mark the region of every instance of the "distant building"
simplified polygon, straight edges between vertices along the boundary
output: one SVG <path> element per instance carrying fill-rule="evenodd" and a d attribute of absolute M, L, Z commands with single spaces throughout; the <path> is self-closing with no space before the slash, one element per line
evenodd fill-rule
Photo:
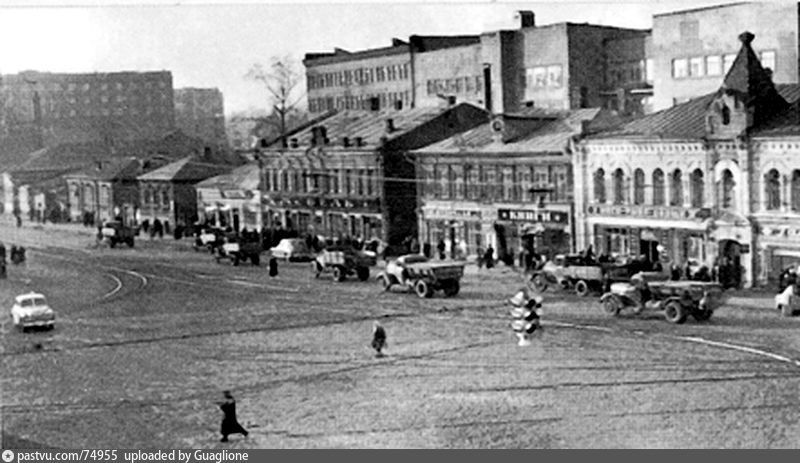
<path fill-rule="evenodd" d="M 647 106 L 652 93 L 646 72 L 646 56 L 650 31 L 583 24 L 564 23 L 536 26 L 533 12 L 520 12 L 520 29 L 492 31 L 476 36 L 411 36 L 408 41 L 394 39 L 391 47 L 351 52 L 339 49 L 333 53 L 307 54 L 304 62 L 307 72 L 309 109 L 312 113 L 335 109 L 376 109 L 406 107 L 444 106 L 458 102 L 470 102 L 484 107 L 497 114 L 517 111 L 526 106 L 563 110 L 603 106 L 627 114 L 641 114 Z"/>
<path fill-rule="evenodd" d="M 76 74 L 67 74 L 27 71 L 17 74 L 3 76 L 0 97 L 4 104 L 1 108 L 7 134 L 6 143 L 31 143 L 36 148 L 66 143 L 77 143 L 101 141 L 111 146 L 125 140 L 156 138 L 162 136 L 175 128 L 175 118 L 172 76 L 169 71 L 149 72 L 127 72 Z"/>
<path fill-rule="evenodd" d="M 262 212 L 262 193 L 260 189 L 260 172 L 258 164 L 254 162 L 240 166 L 228 173 L 212 177 L 198 183 L 194 186 L 197 193 L 197 209 L 200 222 L 223 229 L 230 228 L 236 232 L 246 229 L 250 231 L 261 231 L 263 225 Z"/>
<path fill-rule="evenodd" d="M 177 128 L 181 130 L 188 135 L 208 142 L 215 145 L 227 145 L 225 123 L 223 93 L 215 88 L 181 88 L 174 91 L 175 107 L 175 120 Z"/>
<path fill-rule="evenodd" d="M 137 215 L 139 210 L 139 192 L 137 178 L 142 172 L 142 162 L 134 158 L 129 157 L 97 161 L 95 165 L 77 172 L 64 175 L 67 186 L 67 208 L 71 222 L 97 224 L 120 217 L 125 224 L 136 224 Z"/>
<path fill-rule="evenodd" d="M 755 2 L 712 6 L 654 15 L 652 33 L 653 105 L 655 110 L 660 110 L 716 90 L 722 77 L 726 74 L 732 65 L 740 45 L 735 35 L 743 30 L 750 30 L 758 39 L 755 50 L 764 67 L 770 69 L 774 83 L 798 83 L 798 61 L 800 50 L 800 15 L 797 2 Z"/>

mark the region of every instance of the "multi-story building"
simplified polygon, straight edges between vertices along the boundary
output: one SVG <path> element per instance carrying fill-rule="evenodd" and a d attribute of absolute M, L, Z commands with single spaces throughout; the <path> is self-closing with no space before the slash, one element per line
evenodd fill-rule
<path fill-rule="evenodd" d="M 342 111 L 292 135 L 284 147 L 279 143 L 261 151 L 265 208 L 263 214 L 266 228 L 283 228 L 303 234 L 309 233 L 335 237 L 379 238 L 395 247 L 417 235 L 417 200 L 415 162 L 411 151 L 469 129 L 485 121 L 488 117 L 485 110 L 463 102 L 450 108 L 418 108 L 399 111 Z"/>
<path fill-rule="evenodd" d="M 776 279 L 785 263 L 800 261 L 800 122 L 795 106 L 800 98 L 800 86 L 796 84 L 773 85 L 770 72 L 759 62 L 759 54 L 751 45 L 753 34 L 743 32 L 741 47 L 717 91 L 630 122 L 620 130 L 588 137 L 574 155 L 576 186 L 576 227 L 579 249 L 592 244 L 598 253 L 643 255 L 652 260 L 660 260 L 683 267 L 689 263 L 718 269 L 719 279 L 727 286 L 750 286 Z"/>
<path fill-rule="evenodd" d="M 391 47 L 351 53 L 337 48 L 336 53 L 306 55 L 309 106 L 311 113 L 334 109 L 404 106 L 440 106 L 465 101 L 483 106 L 495 113 L 515 112 L 526 105 L 562 110 L 603 106 L 634 114 L 642 112 L 651 93 L 646 73 L 646 45 L 650 31 L 583 24 L 563 23 L 536 27 L 533 12 L 520 12 L 520 29 L 494 31 L 475 36 L 436 37 L 411 36 L 407 42 L 395 38 Z"/>
<path fill-rule="evenodd" d="M 257 163 L 249 163 L 236 168 L 229 173 L 209 178 L 196 184 L 195 189 L 197 193 L 197 206 L 200 222 L 224 229 L 229 227 L 237 232 L 246 229 L 252 231 L 261 231 L 263 226 L 261 193 L 260 184 L 260 171 Z"/>
<path fill-rule="evenodd" d="M 800 46 L 800 15 L 797 2 L 754 2 L 723 5 L 660 14 L 653 17 L 651 54 L 653 74 L 653 105 L 655 110 L 660 110 L 716 90 L 722 77 L 727 73 L 733 62 L 739 46 L 735 36 L 738 31 L 749 30 L 759 38 L 755 50 L 765 68 L 770 68 L 774 83 L 798 83 L 798 54 Z"/>
<path fill-rule="evenodd" d="M 471 130 L 415 151 L 419 165 L 421 208 L 419 241 L 435 249 L 442 243 L 448 255 L 457 255 L 462 252 L 472 256 L 491 245 L 501 259 L 513 258 L 522 248 L 530 255 L 567 253 L 574 249 L 572 158 L 570 152 L 573 139 L 586 131 L 616 125 L 619 119 L 609 112 L 595 108 L 569 111 L 531 111 L 531 115 L 497 115 L 490 121 Z"/>
<path fill-rule="evenodd" d="M 215 88 L 181 88 L 174 90 L 175 121 L 176 127 L 188 135 L 218 146 L 227 145 L 227 141 L 225 123 L 223 93 Z"/>

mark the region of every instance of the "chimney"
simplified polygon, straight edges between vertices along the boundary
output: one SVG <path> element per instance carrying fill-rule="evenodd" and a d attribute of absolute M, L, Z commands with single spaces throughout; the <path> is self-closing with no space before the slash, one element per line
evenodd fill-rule
<path fill-rule="evenodd" d="M 396 130 L 393 118 L 387 118 L 386 121 L 386 132 L 388 133 L 392 133 Z"/>
<path fill-rule="evenodd" d="M 526 28 L 535 27 L 535 16 L 534 12 L 527 10 L 519 10 L 518 13 L 520 20 L 520 28 Z"/>
<path fill-rule="evenodd" d="M 504 143 L 505 127 L 505 122 L 501 116 L 497 116 L 491 120 L 490 124 L 492 143 Z"/>

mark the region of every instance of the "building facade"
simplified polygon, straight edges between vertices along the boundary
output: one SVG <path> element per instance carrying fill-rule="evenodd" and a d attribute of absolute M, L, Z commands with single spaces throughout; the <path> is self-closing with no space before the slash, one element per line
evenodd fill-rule
<path fill-rule="evenodd" d="M 799 85 L 773 85 L 770 73 L 763 68 L 752 45 L 753 34 L 740 34 L 742 45 L 720 87 L 716 92 L 630 122 L 621 130 L 591 137 L 583 142 L 573 158 L 576 171 L 576 223 L 579 248 L 591 245 L 601 254 L 639 255 L 683 267 L 689 264 L 715 268 L 722 284 L 734 287 L 760 285 L 776 279 L 785 265 L 799 256 L 795 235 L 800 226 L 800 166 L 797 160 L 799 120 L 794 106 L 800 96 Z"/>
<path fill-rule="evenodd" d="M 214 88 L 182 88 L 174 90 L 175 123 L 177 128 L 188 135 L 214 145 L 220 146 L 227 145 L 227 140 L 225 122 L 223 93 L 218 89 Z"/>
<path fill-rule="evenodd" d="M 197 193 L 197 209 L 200 222 L 223 229 L 230 228 L 237 233 L 244 230 L 261 232 L 264 223 L 260 184 L 260 171 L 258 163 L 248 163 L 233 170 L 229 173 L 209 178 L 196 184 L 195 189 Z"/>
<path fill-rule="evenodd" d="M 22 73 L 3 76 L 1 88 L 5 125 L 9 137 L 24 138 L 34 138 L 38 148 L 63 143 L 77 143 L 93 141 L 103 141 L 110 145 L 121 141 L 159 137 L 175 128 L 174 100 L 171 73 L 167 71 L 151 72 L 127 72 L 80 74 L 62 74 L 27 71 Z"/>
<path fill-rule="evenodd" d="M 163 224 L 165 233 L 169 233 L 171 227 L 191 225 L 198 221 L 199 217 L 197 206 L 197 193 L 194 185 L 201 181 L 230 171 L 232 166 L 211 163 L 196 156 L 188 156 L 184 158 L 147 173 L 138 176 L 140 196 L 140 223 L 147 221 L 150 226 L 157 220 Z"/>
<path fill-rule="evenodd" d="M 654 15 L 652 31 L 653 105 L 656 111 L 717 90 L 721 78 L 728 72 L 740 46 L 735 36 L 738 31 L 749 30 L 759 38 L 755 50 L 764 67 L 771 69 L 774 83 L 798 83 L 798 59 L 800 20 L 797 2 L 754 2 L 714 6 Z"/>
<path fill-rule="evenodd" d="M 349 237 L 367 239 L 378 238 L 392 246 L 399 246 L 406 240 L 417 235 L 417 193 L 415 163 L 410 151 L 468 129 L 486 120 L 487 112 L 470 104 L 462 104 L 449 108 L 419 108 L 400 111 L 346 111 L 335 114 L 292 136 L 286 146 L 277 145 L 261 151 L 265 227 L 283 228 L 303 234 L 314 234 L 337 238 Z"/>
<path fill-rule="evenodd" d="M 117 218 L 121 218 L 124 224 L 136 225 L 138 221 L 140 198 L 138 184 L 136 177 L 141 173 L 142 165 L 140 161 L 134 158 L 124 158 L 99 161 L 92 168 L 63 176 L 67 186 L 67 208 L 70 220 L 76 223 L 97 224 Z"/>
<path fill-rule="evenodd" d="M 453 257 L 479 256 L 490 245 L 498 258 L 509 261 L 522 254 L 552 256 L 574 250 L 572 157 L 570 153 L 573 138 L 579 136 L 591 126 L 606 126 L 616 124 L 619 120 L 607 112 L 595 108 L 565 112 L 551 112 L 533 116 L 497 115 L 489 122 L 465 133 L 417 150 L 420 172 L 421 189 L 420 242 L 428 245 L 430 250 L 444 248 L 447 255 Z"/>

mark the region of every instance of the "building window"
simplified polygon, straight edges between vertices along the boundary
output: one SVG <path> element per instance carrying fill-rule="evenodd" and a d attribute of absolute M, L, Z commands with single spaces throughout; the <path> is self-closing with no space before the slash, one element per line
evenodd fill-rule
<path fill-rule="evenodd" d="M 689 72 L 690 76 L 695 77 L 701 77 L 705 75 L 704 62 L 703 57 L 692 57 L 689 62 Z"/>
<path fill-rule="evenodd" d="M 733 208 L 735 205 L 734 197 L 735 183 L 732 172 L 728 169 L 726 169 L 722 172 L 721 187 L 721 204 L 723 208 Z"/>
<path fill-rule="evenodd" d="M 594 173 L 593 188 L 595 202 L 602 204 L 606 202 L 605 174 L 603 169 L 599 169 Z"/>
<path fill-rule="evenodd" d="M 456 175 L 455 170 L 452 165 L 449 165 L 447 169 L 448 169 L 447 176 L 447 197 L 451 199 L 455 199 L 456 193 Z"/>
<path fill-rule="evenodd" d="M 776 210 L 780 209 L 781 204 L 780 187 L 781 189 L 780 174 L 775 168 L 766 173 L 764 180 L 765 184 L 766 208 L 768 210 Z"/>
<path fill-rule="evenodd" d="M 639 205 L 644 204 L 645 198 L 645 175 L 643 169 L 636 169 L 634 173 L 634 204 Z"/>
<path fill-rule="evenodd" d="M 441 195 L 441 172 L 438 164 L 434 164 L 432 169 L 434 170 L 432 174 L 433 178 L 433 183 L 432 196 L 435 198 L 439 198 Z"/>
<path fill-rule="evenodd" d="M 731 68 L 736 57 L 736 55 L 734 54 L 727 54 L 723 56 L 723 74 L 727 74 L 730 69 Z"/>
<path fill-rule="evenodd" d="M 664 172 L 660 169 L 656 169 L 653 173 L 652 177 L 653 191 L 653 205 L 663 206 L 665 201 L 665 197 Z"/>
<path fill-rule="evenodd" d="M 614 204 L 625 204 L 625 182 L 623 169 L 619 168 L 614 171 L 613 178 Z"/>
<path fill-rule="evenodd" d="M 795 170 L 792 172 L 791 189 L 791 209 L 796 212 L 800 210 L 800 170 Z"/>
<path fill-rule="evenodd" d="M 671 191 L 670 206 L 682 206 L 683 202 L 682 176 L 682 172 L 677 168 L 673 173 L 671 177 Z"/>
<path fill-rule="evenodd" d="M 705 57 L 706 73 L 709 76 L 717 76 L 722 74 L 722 58 L 717 55 L 713 55 Z"/>
<path fill-rule="evenodd" d="M 773 71 L 776 69 L 776 52 L 772 50 L 762 51 L 760 54 L 760 58 L 761 64 L 763 68 L 767 69 L 767 68 Z"/>
<path fill-rule="evenodd" d="M 674 59 L 672 62 L 672 77 L 678 79 L 687 77 L 688 73 L 688 61 L 685 57 L 680 59 Z"/>
<path fill-rule="evenodd" d="M 553 65 L 547 67 L 547 85 L 553 87 L 560 87 L 562 84 L 562 69 L 561 65 Z"/>
<path fill-rule="evenodd" d="M 645 79 L 648 83 L 652 83 L 653 81 L 654 75 L 655 73 L 654 68 L 654 64 L 653 59 L 646 59 L 645 62 Z"/>
<path fill-rule="evenodd" d="M 285 169 L 281 171 L 281 191 L 286 192 L 290 191 L 289 190 L 289 178 L 288 171 Z"/>
<path fill-rule="evenodd" d="M 692 172 L 691 179 L 691 206 L 695 208 L 699 208 L 703 207 L 704 201 L 704 175 L 702 169 L 696 169 Z"/>
<path fill-rule="evenodd" d="M 162 194 L 162 204 L 164 208 L 168 208 L 170 203 L 168 191 L 163 191 Z"/>

